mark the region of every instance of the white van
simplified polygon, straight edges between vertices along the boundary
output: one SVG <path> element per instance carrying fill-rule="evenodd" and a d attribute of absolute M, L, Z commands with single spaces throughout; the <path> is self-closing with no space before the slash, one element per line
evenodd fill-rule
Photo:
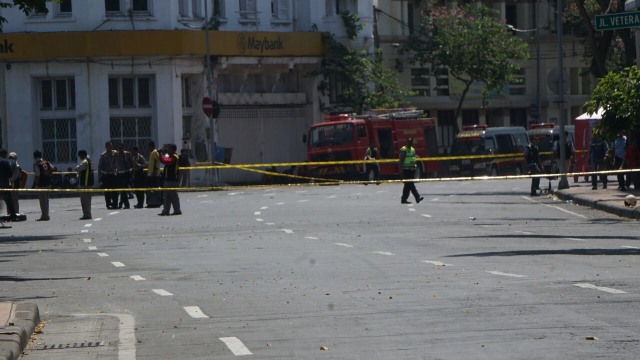
<path fill-rule="evenodd" d="M 450 176 L 484 176 L 489 175 L 493 176 L 513 174 L 521 175 L 526 167 L 523 152 L 528 143 L 527 131 L 522 127 L 499 127 L 491 128 L 485 125 L 466 126 L 456 137 L 451 149 L 450 156 L 470 157 L 466 159 L 456 159 L 450 161 Z M 473 158 L 479 155 L 513 155 L 511 156 Z"/>

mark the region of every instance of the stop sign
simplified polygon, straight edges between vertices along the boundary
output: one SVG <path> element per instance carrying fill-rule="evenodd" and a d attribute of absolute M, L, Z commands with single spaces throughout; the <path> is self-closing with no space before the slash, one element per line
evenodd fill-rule
<path fill-rule="evenodd" d="M 214 118 L 218 117 L 218 116 L 220 112 L 220 108 L 219 104 L 208 97 L 204 97 L 202 101 L 202 108 L 204 113 L 209 117 L 214 117 Z"/>

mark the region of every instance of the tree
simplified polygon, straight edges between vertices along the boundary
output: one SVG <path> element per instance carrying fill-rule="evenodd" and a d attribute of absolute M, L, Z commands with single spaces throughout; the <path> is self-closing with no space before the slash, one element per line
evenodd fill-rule
<path fill-rule="evenodd" d="M 327 45 L 328 49 L 318 70 L 310 72 L 310 76 L 322 76 L 318 89 L 323 95 L 332 97 L 332 105 L 324 108 L 325 111 L 346 111 L 360 113 L 376 108 L 393 108 L 410 105 L 409 97 L 413 93 L 402 89 L 397 74 L 392 70 L 385 66 L 381 51 L 377 48 L 372 56 L 365 50 L 353 49 L 336 40 L 333 35 L 327 34 L 324 40 Z M 362 28 L 356 15 L 343 12 L 342 16 L 349 39 L 354 39 Z"/>
<path fill-rule="evenodd" d="M 640 71 L 635 65 L 616 72 L 611 71 L 602 78 L 594 90 L 589 100 L 585 105 L 587 111 L 594 114 L 599 108 L 603 108 L 604 110 L 601 120 L 597 122 L 594 128 L 597 133 L 604 135 L 608 138 L 614 138 L 618 132 L 627 132 L 637 125 L 640 125 Z"/>
<path fill-rule="evenodd" d="M 635 41 L 633 33 L 630 29 L 613 30 L 597 32 L 594 25 L 596 15 L 601 14 L 619 13 L 624 12 L 623 2 L 615 0 L 567 0 L 563 15 L 564 22 L 572 27 L 572 33 L 576 36 L 581 37 L 585 56 L 591 64 L 590 69 L 591 74 L 598 78 L 605 76 L 610 71 L 618 71 L 635 63 Z"/>
<path fill-rule="evenodd" d="M 62 0 L 13 0 L 11 1 L 0 1 L 0 9 L 4 9 L 16 7 L 23 11 L 27 15 L 31 14 L 32 12 L 47 13 L 46 2 L 59 2 Z M 7 22 L 7 19 L 1 16 L 0 17 L 0 32 L 2 32 L 2 28 L 3 24 Z"/>
<path fill-rule="evenodd" d="M 408 40 L 405 46 L 414 53 L 412 61 L 424 65 L 430 65 L 434 73 L 443 69 L 447 69 L 451 77 L 463 83 L 463 88 L 456 111 L 455 117 L 458 118 L 465 98 L 472 84 L 478 82 L 484 85 L 482 92 L 483 104 L 486 104 L 487 95 L 499 92 L 505 85 L 515 80 L 515 73 L 520 69 L 519 62 L 528 59 L 529 51 L 526 42 L 512 35 L 507 26 L 497 19 L 498 12 L 483 6 L 461 5 L 452 4 L 445 6 L 431 5 L 431 12 L 423 11 L 422 26 Z"/>

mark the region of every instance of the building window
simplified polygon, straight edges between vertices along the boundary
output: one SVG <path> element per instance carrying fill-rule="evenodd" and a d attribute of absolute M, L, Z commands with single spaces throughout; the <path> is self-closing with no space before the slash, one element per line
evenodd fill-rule
<path fill-rule="evenodd" d="M 335 16 L 339 15 L 345 11 L 354 14 L 358 13 L 357 6 L 357 0 L 326 0 L 326 16 Z"/>
<path fill-rule="evenodd" d="M 204 18 L 204 9 L 202 0 L 180 0 L 179 6 L 180 10 L 180 16 L 183 18 L 195 18 L 200 19 Z"/>
<path fill-rule="evenodd" d="M 191 84 L 190 86 L 191 81 L 190 77 L 186 76 L 183 76 L 182 81 L 182 107 L 185 108 L 192 108 L 191 91 Z"/>
<path fill-rule="evenodd" d="M 112 13 L 122 13 L 122 8 L 121 0 L 105 0 L 105 10 L 107 14 Z"/>
<path fill-rule="evenodd" d="M 54 15 L 56 17 L 70 17 L 72 14 L 72 0 L 62 0 L 58 3 L 53 3 Z"/>
<path fill-rule="evenodd" d="M 290 7 L 289 0 L 271 0 L 271 10 L 272 18 L 280 20 L 286 20 L 290 19 L 289 9 Z"/>
<path fill-rule="evenodd" d="M 151 79 L 148 77 L 113 77 L 109 79 L 109 104 L 110 108 L 151 108 Z"/>
<path fill-rule="evenodd" d="M 62 163 L 75 162 L 77 150 L 76 125 L 76 118 L 45 118 L 41 120 L 42 141 L 43 157 L 51 162 Z"/>
<path fill-rule="evenodd" d="M 416 92 L 416 96 L 431 96 L 430 85 L 430 68 L 411 68 L 411 90 Z"/>
<path fill-rule="evenodd" d="M 510 82 L 509 87 L 509 95 L 526 95 L 526 73 L 524 68 L 520 68 L 515 74 L 515 79 Z"/>
<path fill-rule="evenodd" d="M 118 117 L 112 116 L 110 119 L 110 140 L 115 143 L 123 143 L 128 150 L 135 145 L 140 149 L 146 149 L 149 141 L 151 140 L 151 128 L 152 116 L 146 116 Z"/>
<path fill-rule="evenodd" d="M 444 68 L 435 71 L 436 79 L 436 96 L 449 96 L 449 84 L 448 69 Z"/>
<path fill-rule="evenodd" d="M 142 12 L 149 13 L 150 11 L 148 0 L 132 0 L 132 9 L 134 13 L 137 12 Z"/>
<path fill-rule="evenodd" d="M 257 11 L 256 0 L 240 0 L 239 6 L 240 10 L 239 12 L 241 20 L 242 19 L 257 19 Z"/>
<path fill-rule="evenodd" d="M 40 80 L 40 110 L 70 110 L 75 109 L 75 82 L 73 78 L 49 78 Z"/>

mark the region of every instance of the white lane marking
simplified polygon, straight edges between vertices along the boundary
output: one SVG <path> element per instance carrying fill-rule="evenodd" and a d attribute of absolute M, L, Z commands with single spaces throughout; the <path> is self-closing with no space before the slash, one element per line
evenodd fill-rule
<path fill-rule="evenodd" d="M 102 218 L 97 218 L 92 221 L 97 222 L 103 220 Z"/>
<path fill-rule="evenodd" d="M 598 286 L 588 283 L 576 283 L 573 285 L 580 287 L 580 288 L 591 289 L 605 292 L 613 294 L 625 294 L 626 292 L 624 291 L 606 287 L 602 287 Z"/>
<path fill-rule="evenodd" d="M 268 206 L 264 206 L 260 208 L 260 210 L 264 210 L 268 209 Z"/>
<path fill-rule="evenodd" d="M 550 205 L 542 203 L 531 198 L 526 196 L 522 196 L 522 198 L 534 203 L 542 205 L 548 207 L 556 209 L 561 211 L 575 216 L 578 217 L 586 219 L 588 217 L 587 216 L 570 211 L 557 206 Z"/>
<path fill-rule="evenodd" d="M 533 232 L 523 231 L 515 231 L 515 233 L 525 234 L 526 235 L 530 235 L 534 234 Z"/>
<path fill-rule="evenodd" d="M 272 226 L 276 224 L 274 223 L 266 223 L 266 225 Z"/>
<path fill-rule="evenodd" d="M 265 221 L 261 218 L 256 218 L 256 221 L 261 222 Z"/>
<path fill-rule="evenodd" d="M 280 203 L 275 204 L 277 205 L 283 205 L 287 203 L 284 202 L 280 202 Z"/>
<path fill-rule="evenodd" d="M 143 277 L 138 275 L 134 275 L 130 276 L 131 279 L 135 281 L 142 281 L 147 280 Z"/>
<path fill-rule="evenodd" d="M 431 264 L 437 266 L 454 266 L 451 264 L 449 264 L 438 261 L 434 261 L 424 260 L 423 263 L 426 263 Z"/>
<path fill-rule="evenodd" d="M 114 215 L 120 213 L 117 211 L 113 212 L 107 214 L 109 215 Z"/>
<path fill-rule="evenodd" d="M 193 318 L 210 318 L 205 314 L 203 313 L 201 309 L 197 306 L 187 306 L 183 309 Z"/>
<path fill-rule="evenodd" d="M 308 236 L 304 238 L 312 240 L 318 240 L 318 238 L 316 237 Z"/>
<path fill-rule="evenodd" d="M 305 199 L 297 201 L 300 203 L 306 202 L 310 201 L 308 199 Z"/>
<path fill-rule="evenodd" d="M 258 216 L 262 214 L 261 213 L 260 211 L 255 211 L 254 214 L 254 216 Z"/>
<path fill-rule="evenodd" d="M 83 239 L 84 243 L 91 243 L 91 239 Z"/>
<path fill-rule="evenodd" d="M 640 249 L 640 247 L 630 246 L 621 246 L 621 248 L 634 249 Z"/>
<path fill-rule="evenodd" d="M 152 289 L 153 292 L 161 296 L 173 296 L 173 294 L 163 289 Z"/>
<path fill-rule="evenodd" d="M 243 192 L 232 192 L 228 194 L 228 196 L 232 196 L 239 195 L 243 194 Z"/>
<path fill-rule="evenodd" d="M 414 208 L 409 208 L 409 211 L 414 212 L 417 210 Z"/>
<path fill-rule="evenodd" d="M 294 233 L 293 230 L 289 229 L 283 229 L 281 230 L 288 234 L 292 234 Z"/>
<path fill-rule="evenodd" d="M 90 227 L 94 224 L 88 223 L 90 224 L 85 224 L 84 227 Z"/>
<path fill-rule="evenodd" d="M 306 193 L 309 191 L 307 190 L 300 190 L 296 191 L 296 193 Z"/>
<path fill-rule="evenodd" d="M 85 229 L 80 231 L 82 232 L 80 233 L 87 233 L 90 231 Z"/>
<path fill-rule="evenodd" d="M 383 255 L 387 256 L 391 256 L 396 255 L 394 253 L 381 251 L 372 252 L 375 254 Z"/>
<path fill-rule="evenodd" d="M 88 246 L 88 250 L 93 251 L 97 250 L 97 246 Z"/>
<path fill-rule="evenodd" d="M 441 199 L 437 198 L 435 198 L 430 201 L 434 202 L 438 201 Z"/>
<path fill-rule="evenodd" d="M 252 355 L 252 352 L 236 337 L 224 337 L 219 339 L 224 342 L 232 353 L 237 356 Z"/>
<path fill-rule="evenodd" d="M 112 265 L 116 267 L 126 267 L 124 266 L 126 265 L 121 262 L 111 262 Z"/>
<path fill-rule="evenodd" d="M 578 238 L 574 238 L 568 237 L 563 239 L 566 239 L 564 240 L 577 241 L 581 242 L 585 242 L 588 240 Z"/>
<path fill-rule="evenodd" d="M 350 248 L 353 248 L 354 246 L 349 244 L 343 243 L 334 243 L 334 245 Z"/>
<path fill-rule="evenodd" d="M 493 274 L 495 275 L 511 277 L 518 278 L 524 278 L 527 276 L 523 275 L 508 273 L 506 273 L 498 271 L 487 271 L 487 273 Z"/>
<path fill-rule="evenodd" d="M 328 199 L 332 199 L 338 197 L 335 195 L 331 195 L 326 197 Z"/>
<path fill-rule="evenodd" d="M 208 197 L 208 194 L 204 194 L 206 195 L 198 195 L 197 197 L 199 198 Z"/>
<path fill-rule="evenodd" d="M 421 214 L 422 216 L 428 218 L 432 218 L 432 215 L 428 214 Z"/>
<path fill-rule="evenodd" d="M 100 257 L 108 257 L 110 256 L 106 253 L 103 253 L 101 252 L 96 254 Z"/>
<path fill-rule="evenodd" d="M 135 346 L 137 342 L 135 334 L 135 319 L 132 315 L 126 314 L 120 314 L 105 313 L 101 314 L 72 314 L 72 316 L 81 317 L 87 317 L 110 316 L 117 317 L 119 321 L 119 330 L 118 353 L 118 360 L 136 360 L 136 348 Z"/>

